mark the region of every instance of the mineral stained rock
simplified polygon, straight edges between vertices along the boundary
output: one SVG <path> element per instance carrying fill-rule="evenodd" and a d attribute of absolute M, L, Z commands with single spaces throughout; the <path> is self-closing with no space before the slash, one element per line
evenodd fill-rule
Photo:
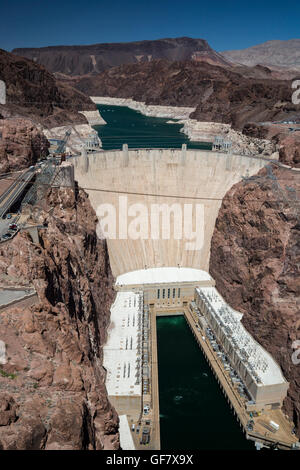
<path fill-rule="evenodd" d="M 115 67 L 92 76 L 75 77 L 68 81 L 79 90 L 92 96 L 106 96 L 120 98 L 132 98 L 137 101 L 152 105 L 195 107 L 195 111 L 189 117 L 201 121 L 210 121 L 230 124 L 236 129 L 241 130 L 247 122 L 258 122 L 275 121 L 299 114 L 300 106 L 291 103 L 291 81 L 269 77 L 260 78 L 253 69 L 253 76 L 245 75 L 244 71 L 240 72 L 208 63 L 193 61 L 178 61 L 155 60 L 151 61 Z"/>
<path fill-rule="evenodd" d="M 280 136 L 279 142 L 280 144 L 279 154 L 279 158 L 281 162 L 293 167 L 300 168 L 300 135 L 293 133 L 292 135 L 286 136 Z"/>
<path fill-rule="evenodd" d="M 247 123 L 243 129 L 243 134 L 251 138 L 266 139 L 272 142 L 279 149 L 279 161 L 284 164 L 296 168 L 300 168 L 300 132 L 297 130 L 292 130 L 300 127 L 296 124 L 285 125 L 280 123 L 274 123 L 271 125 L 266 125 L 251 123 Z"/>
<path fill-rule="evenodd" d="M 210 47 L 208 43 L 203 39 L 184 37 L 170 38 L 122 43 L 112 43 L 72 46 L 55 46 L 39 48 L 24 48 L 14 49 L 13 53 L 23 56 L 42 64 L 51 72 L 56 73 L 74 76 L 81 75 L 94 74 L 110 68 L 124 64 L 141 63 L 148 62 L 157 59 L 180 60 L 209 60 L 215 63 L 229 64 L 224 58 Z"/>
<path fill-rule="evenodd" d="M 23 57 L 19 57 L 0 49 L 0 80 L 4 81 L 6 85 L 6 104 L 0 104 L 0 118 L 23 117 L 30 117 L 36 124 L 40 124 L 46 127 L 52 127 L 72 123 L 79 124 L 88 122 L 83 115 L 78 113 L 78 111 L 89 110 L 96 110 L 95 106 L 89 97 L 78 91 L 66 84 L 57 82 L 56 78 L 42 66 L 34 62 Z"/>
<path fill-rule="evenodd" d="M 297 427 L 298 437 L 300 433 L 300 366 L 293 363 L 293 342 L 300 339 L 300 171 L 292 170 L 271 166 L 261 170 L 257 175 L 232 187 L 223 200 L 216 223 L 211 245 L 210 273 L 216 281 L 216 287 L 231 306 L 244 313 L 243 324 L 259 343 L 269 351 L 280 365 L 286 378 L 291 383 L 284 405 L 286 411 Z"/>
<path fill-rule="evenodd" d="M 0 283 L 34 286 L 38 295 L 38 301 L 30 306 L 15 306 L 0 311 L 0 338 L 6 342 L 7 363 L 1 366 L 0 383 L 0 449 L 119 449 L 118 417 L 108 400 L 105 384 L 105 371 L 102 366 L 102 346 L 105 340 L 110 306 L 113 300 L 113 281 L 105 242 L 98 239 L 95 232 L 96 218 L 85 192 L 76 188 L 75 194 L 71 189 L 51 189 L 43 203 L 43 207 L 35 213 L 36 220 L 46 228 L 40 230 L 40 244 L 34 244 L 27 232 L 20 233 L 10 242 L 0 246 Z"/>
<path fill-rule="evenodd" d="M 0 120 L 0 132 L 1 136 L 0 141 L 0 173 L 4 173 L 25 168 L 36 163 L 39 159 L 48 155 L 48 151 L 49 143 L 41 131 L 29 119 L 16 118 L 12 119 L 6 119 Z"/>

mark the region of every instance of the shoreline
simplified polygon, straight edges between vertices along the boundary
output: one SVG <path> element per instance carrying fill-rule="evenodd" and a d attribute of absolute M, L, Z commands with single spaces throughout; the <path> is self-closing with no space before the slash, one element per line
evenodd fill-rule
<path fill-rule="evenodd" d="M 96 104 L 110 105 L 119 106 L 125 106 L 140 112 L 145 115 L 151 117 L 157 117 L 175 119 L 184 120 L 188 118 L 191 113 L 195 111 L 196 108 L 190 107 L 176 107 L 172 106 L 152 105 L 147 105 L 143 102 L 139 102 L 132 99 L 122 98 L 100 97 L 90 97 L 92 101 Z"/>
<path fill-rule="evenodd" d="M 231 142 L 232 146 L 232 153 L 246 155 L 255 155 L 260 154 L 263 156 L 267 156 L 273 159 L 278 159 L 279 155 L 276 146 L 269 140 L 245 136 L 242 132 L 233 129 L 231 125 L 222 123 L 205 121 L 199 121 L 189 118 L 190 114 L 197 108 L 187 107 L 181 107 L 154 105 L 147 105 L 143 102 L 138 102 L 130 98 L 98 97 L 90 97 L 93 102 L 97 104 L 128 107 L 145 115 L 146 116 L 171 119 L 176 121 L 167 122 L 170 124 L 182 124 L 181 132 L 187 135 L 188 139 L 193 142 L 209 142 L 213 143 L 216 137 L 220 137 Z"/>
<path fill-rule="evenodd" d="M 96 145 L 99 150 L 102 150 L 102 142 L 97 132 L 93 128 L 89 122 L 85 124 L 73 124 L 62 126 L 54 127 L 50 129 L 44 128 L 43 132 L 47 139 L 51 139 L 55 140 L 58 139 L 63 140 L 67 131 L 71 128 L 71 134 L 67 143 L 65 151 L 70 152 L 81 153 L 85 144 L 87 147 L 89 141 L 95 145 Z"/>
<path fill-rule="evenodd" d="M 99 110 L 96 110 L 92 111 L 79 111 L 79 113 L 84 115 L 87 120 L 89 125 L 92 126 L 99 125 L 103 125 L 107 124 L 100 113 Z"/>

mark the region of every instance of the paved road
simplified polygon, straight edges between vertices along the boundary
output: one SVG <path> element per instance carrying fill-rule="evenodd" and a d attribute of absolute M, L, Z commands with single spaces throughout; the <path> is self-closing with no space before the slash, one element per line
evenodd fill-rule
<path fill-rule="evenodd" d="M 8 212 L 10 208 L 17 200 L 22 193 L 29 182 L 35 174 L 35 168 L 31 168 L 26 171 L 19 176 L 5 192 L 1 195 L 0 200 L 0 219 Z"/>
<path fill-rule="evenodd" d="M 19 174 L 9 187 L 1 194 L 0 199 L 0 241 L 4 234 L 8 232 L 10 223 L 17 223 L 19 217 L 18 214 L 12 214 L 12 218 L 8 219 L 3 217 L 8 213 L 10 209 L 17 200 L 24 190 L 29 182 L 35 174 L 35 168 L 31 168 Z"/>
<path fill-rule="evenodd" d="M 13 301 L 18 300 L 23 298 L 29 294 L 33 293 L 35 291 L 32 289 L 20 289 L 16 290 L 10 289 L 0 289 L 0 306 L 4 305 Z"/>

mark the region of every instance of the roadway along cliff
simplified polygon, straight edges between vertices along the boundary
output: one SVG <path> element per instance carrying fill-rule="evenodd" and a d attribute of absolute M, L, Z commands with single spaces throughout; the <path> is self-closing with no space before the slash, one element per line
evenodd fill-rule
<path fill-rule="evenodd" d="M 105 372 L 102 366 L 102 346 L 105 340 L 107 326 L 109 322 L 109 311 L 113 298 L 113 282 L 105 242 L 98 239 L 95 232 L 96 218 L 85 192 L 76 188 L 76 195 L 69 189 L 52 189 L 44 202 L 37 219 L 48 228 L 40 231 L 41 245 L 34 244 L 26 233 L 19 234 L 8 243 L 0 245 L 0 276 L 2 284 L 34 286 L 38 295 L 38 303 L 20 308 L 12 307 L 0 311 L 0 338 L 5 342 L 7 363 L 0 365 L 0 449 L 119 449 L 118 418 L 108 399 L 105 386 Z"/>
<path fill-rule="evenodd" d="M 292 342 L 300 338 L 300 318 L 299 311 L 300 285 L 299 281 L 300 271 L 300 172 L 274 167 L 260 170 L 258 174 L 247 181 L 236 184 L 228 192 L 224 199 L 218 215 L 211 245 L 210 273 L 216 281 L 216 287 L 230 305 L 234 308 L 244 313 L 243 322 L 248 331 L 270 352 L 280 365 L 286 378 L 291 384 L 285 404 L 285 409 L 296 425 L 300 437 L 300 406 L 299 402 L 300 384 L 300 366 L 293 363 L 292 358 Z"/>

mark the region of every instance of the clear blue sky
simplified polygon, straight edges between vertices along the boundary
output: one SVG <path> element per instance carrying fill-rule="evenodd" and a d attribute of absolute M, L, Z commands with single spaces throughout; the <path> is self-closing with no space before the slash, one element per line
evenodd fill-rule
<path fill-rule="evenodd" d="M 243 48 L 273 39 L 291 39 L 300 37 L 300 0 L 273 1 L 267 0 L 238 1 L 200 0 L 83 0 L 0 0 L 0 48 L 10 50 L 16 47 L 38 47 L 50 45 L 88 44 L 106 42 L 117 42 L 185 36 L 206 39 L 212 47 L 218 51 Z"/>

